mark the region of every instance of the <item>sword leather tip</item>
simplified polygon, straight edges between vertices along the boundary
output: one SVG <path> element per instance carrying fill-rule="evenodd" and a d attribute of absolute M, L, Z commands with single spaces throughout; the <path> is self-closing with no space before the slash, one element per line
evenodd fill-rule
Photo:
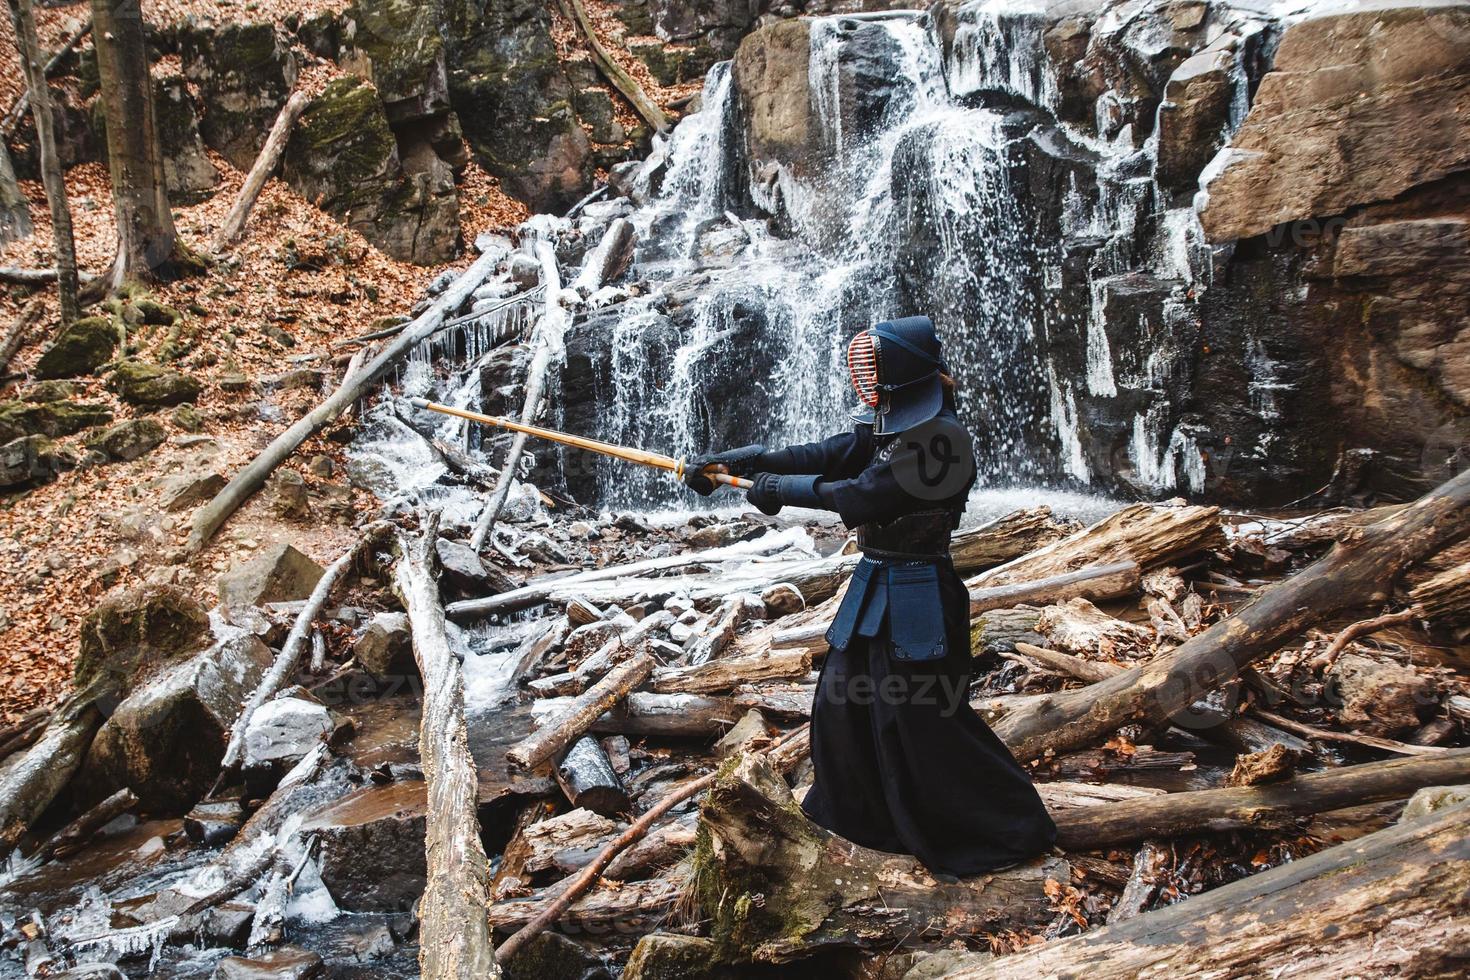
<path fill-rule="evenodd" d="M 431 403 L 426 399 L 415 397 L 409 399 L 410 404 L 417 408 L 427 408 Z"/>

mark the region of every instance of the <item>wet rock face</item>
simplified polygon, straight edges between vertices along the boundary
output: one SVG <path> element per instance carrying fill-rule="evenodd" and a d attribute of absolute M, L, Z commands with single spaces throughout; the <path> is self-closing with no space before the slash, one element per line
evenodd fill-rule
<path fill-rule="evenodd" d="M 810 23 L 798 20 L 767 25 L 749 36 L 736 53 L 732 69 L 733 82 L 739 95 L 748 157 L 753 171 L 765 163 L 775 163 L 800 172 L 820 146 L 820 122 L 811 103 L 809 92 Z"/>
<path fill-rule="evenodd" d="M 298 71 L 297 61 L 286 40 L 272 23 L 215 23 L 191 19 L 179 27 L 179 46 L 185 77 L 198 86 L 206 110 L 200 127 L 205 142 L 223 154 L 236 168 L 248 172 L 277 113 L 294 87 Z"/>
<path fill-rule="evenodd" d="M 409 909 L 422 893 L 426 879 L 424 845 L 426 798 L 423 782 L 400 782 L 381 787 L 371 787 L 358 791 L 309 820 L 302 830 L 318 834 L 320 842 L 321 877 L 339 908 L 349 911 L 397 911 Z"/>
<path fill-rule="evenodd" d="M 220 576 L 218 588 L 221 604 L 231 608 L 258 605 L 270 602 L 285 602 L 307 598 L 324 572 L 321 567 L 289 544 L 279 542 L 265 550 L 259 557 L 231 569 Z"/>
<path fill-rule="evenodd" d="M 391 124 L 448 113 L 450 107 L 443 41 L 439 31 L 440 3 L 424 3 L 411 0 L 361 0 L 348 9 L 343 19 L 343 42 L 339 62 L 346 69 L 376 86 Z"/>
<path fill-rule="evenodd" d="M 1203 226 L 1213 242 L 1262 235 L 1283 222 L 1338 214 L 1352 206 L 1390 200 L 1406 190 L 1470 168 L 1470 5 L 1401 3 L 1329 11 L 1287 27 L 1271 69 L 1262 80 L 1244 124 L 1203 184 L 1208 200 L 1200 215 Z"/>

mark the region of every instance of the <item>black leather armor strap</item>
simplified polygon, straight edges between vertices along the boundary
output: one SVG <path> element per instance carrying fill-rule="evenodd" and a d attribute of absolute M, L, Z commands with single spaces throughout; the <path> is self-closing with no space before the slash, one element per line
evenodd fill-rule
<path fill-rule="evenodd" d="M 944 558 L 949 554 L 950 534 L 957 524 L 959 515 L 947 509 L 936 509 L 912 513 L 882 524 L 870 523 L 857 527 L 857 543 L 860 550 L 869 557 L 880 560 L 935 560 Z"/>

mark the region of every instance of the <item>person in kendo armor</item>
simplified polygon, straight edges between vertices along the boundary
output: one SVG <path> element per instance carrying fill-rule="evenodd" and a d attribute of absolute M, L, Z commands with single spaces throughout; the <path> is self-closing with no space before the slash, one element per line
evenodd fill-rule
<path fill-rule="evenodd" d="M 856 335 L 847 351 L 853 384 L 863 405 L 852 430 L 812 443 L 772 450 L 756 445 L 695 457 L 685 469 L 685 483 L 703 495 L 715 490 L 706 470 L 752 478 L 747 497 L 754 506 L 771 516 L 787 505 L 832 510 L 855 532 L 862 555 L 827 636 L 829 651 L 822 667 L 812 710 L 811 739 L 815 780 L 801 807 L 811 819 L 847 839 L 883 851 L 912 854 L 943 877 L 972 875 L 1017 863 L 1049 848 L 1056 830 L 1025 771 L 967 702 L 972 667 L 968 593 L 949 556 L 949 543 L 976 478 L 972 441 L 956 414 L 953 385 L 931 320 L 919 315 L 878 324 Z"/>

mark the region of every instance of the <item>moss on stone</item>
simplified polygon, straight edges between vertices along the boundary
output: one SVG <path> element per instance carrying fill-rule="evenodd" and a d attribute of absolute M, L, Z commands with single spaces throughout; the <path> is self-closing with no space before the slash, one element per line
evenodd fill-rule
<path fill-rule="evenodd" d="M 103 600 L 83 621 L 78 655 L 74 667 L 74 682 L 78 690 L 98 682 L 114 691 L 127 691 L 141 672 L 152 666 L 202 646 L 209 627 L 208 615 L 203 606 L 185 592 L 171 586 L 148 586 L 113 595 Z"/>
<path fill-rule="evenodd" d="M 110 319 L 96 316 L 80 319 L 62 331 L 54 343 L 40 358 L 33 373 L 39 379 L 51 379 L 73 377 L 92 373 L 111 359 L 117 347 L 118 335 Z"/>
<path fill-rule="evenodd" d="M 119 393 L 124 400 L 136 405 L 165 406 L 194 401 L 202 389 L 199 382 L 177 370 L 137 360 L 125 360 L 118 365 L 108 382 L 108 386 Z"/>

